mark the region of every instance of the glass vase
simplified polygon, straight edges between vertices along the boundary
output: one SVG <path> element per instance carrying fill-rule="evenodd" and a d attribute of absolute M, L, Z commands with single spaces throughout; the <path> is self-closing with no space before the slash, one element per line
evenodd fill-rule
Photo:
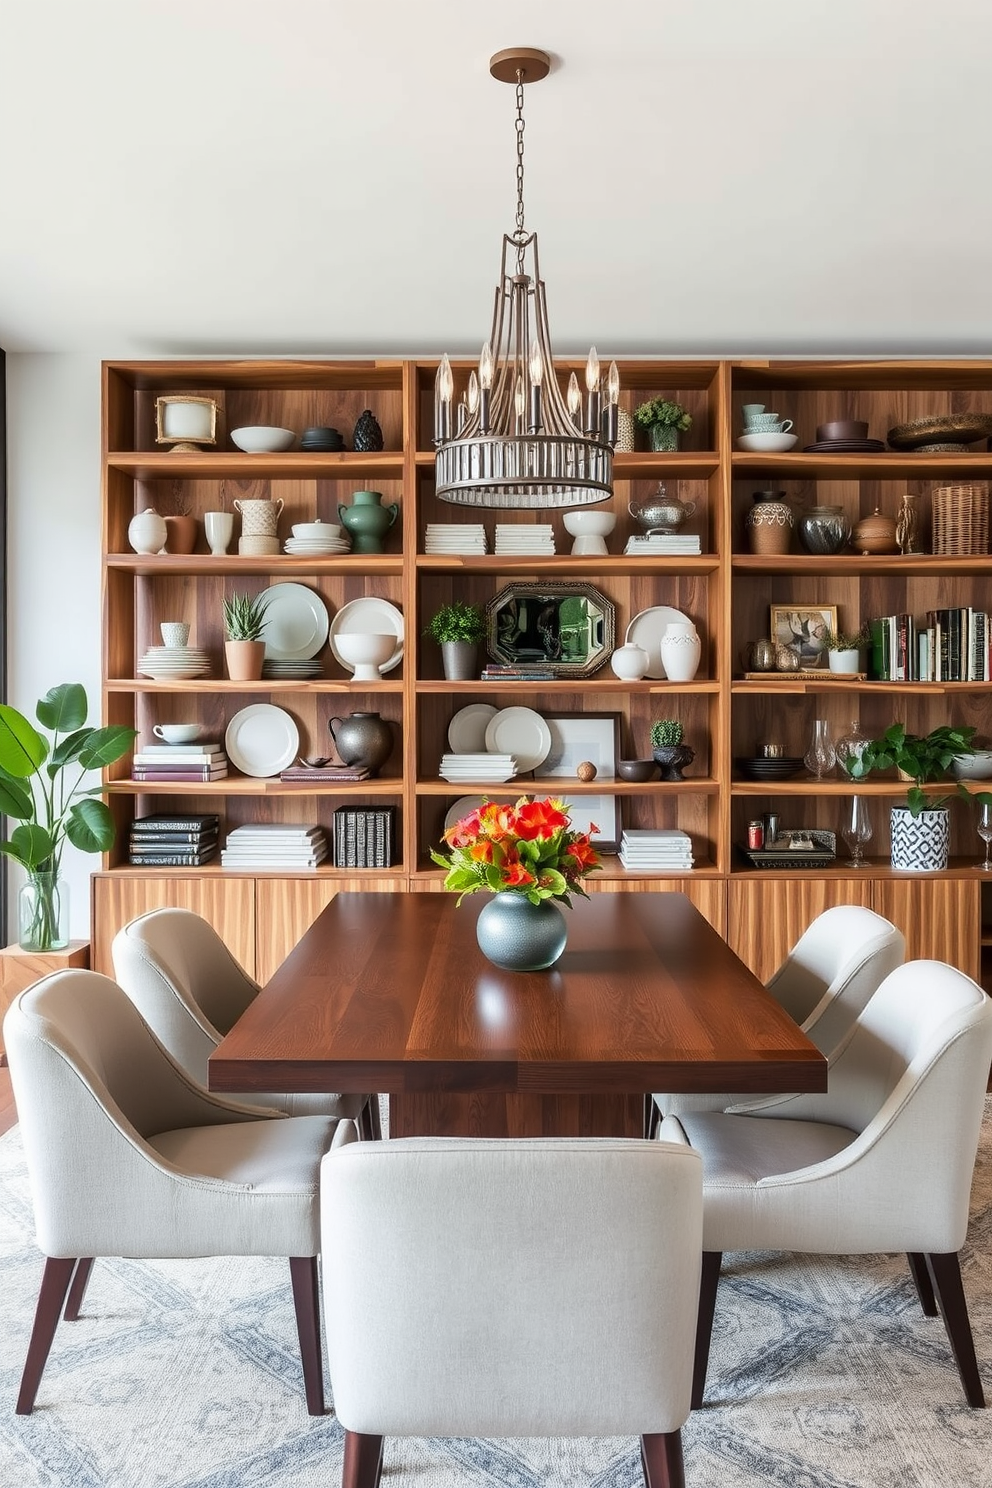
<path fill-rule="evenodd" d="M 679 447 L 679 431 L 674 425 L 656 424 L 649 426 L 649 444 L 651 450 L 657 452 L 676 451 Z"/>
<path fill-rule="evenodd" d="M 811 775 L 818 779 L 823 778 L 834 768 L 838 759 L 831 739 L 829 721 L 817 718 L 814 723 L 812 735 L 809 746 L 804 756 L 804 762 Z"/>
<path fill-rule="evenodd" d="M 47 952 L 63 948 L 69 944 L 69 887 L 67 882 L 54 873 L 35 872 L 31 874 L 18 893 L 18 942 L 21 949 L 30 952 Z"/>
<path fill-rule="evenodd" d="M 867 735 L 862 731 L 858 720 L 853 720 L 848 731 L 837 740 L 834 746 L 837 763 L 844 775 L 852 776 L 852 765 L 858 760 L 870 741 Z"/>

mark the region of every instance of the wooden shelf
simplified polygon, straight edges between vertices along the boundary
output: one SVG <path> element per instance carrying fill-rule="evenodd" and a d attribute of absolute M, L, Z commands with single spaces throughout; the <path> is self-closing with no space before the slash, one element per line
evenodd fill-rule
<path fill-rule="evenodd" d="M 548 680 L 509 679 L 457 682 L 441 679 L 423 679 L 416 682 L 415 689 L 418 693 L 463 694 L 493 694 L 501 692 L 546 692 L 552 696 L 557 693 L 574 694 L 578 689 L 588 694 L 713 695 L 720 691 L 720 683 L 714 680 L 706 680 L 678 683 L 655 679 L 643 679 L 632 682 L 616 678 L 612 673 L 607 676 L 599 674 L 592 678 L 582 679 L 559 678 Z"/>
<path fill-rule="evenodd" d="M 893 451 L 882 453 L 820 455 L 800 453 L 762 454 L 736 451 L 732 457 L 732 472 L 735 478 L 748 479 L 768 474 L 778 480 L 861 480 L 880 481 L 884 480 L 987 479 L 992 477 L 992 453 L 974 454 L 920 454 Z"/>
<path fill-rule="evenodd" d="M 558 579 L 569 573 L 596 581 L 606 579 L 613 575 L 675 574 L 679 573 L 707 575 L 716 572 L 721 565 L 718 555 L 711 554 L 678 556 L 610 554 L 606 558 L 590 556 L 573 557 L 568 552 L 548 556 L 514 557 L 492 554 L 483 556 L 418 554 L 416 565 L 418 569 L 426 572 L 506 575 L 527 574 L 547 575 L 553 572 Z"/>
<path fill-rule="evenodd" d="M 405 564 L 401 554 L 368 555 L 351 554 L 328 557 L 304 559 L 293 555 L 243 556 L 235 553 L 219 556 L 208 554 L 156 554 L 116 553 L 105 556 L 104 565 L 109 570 L 145 576 L 173 577 L 182 575 L 201 576 L 216 576 L 320 574 L 337 574 L 353 576 L 358 570 L 364 575 L 402 574 Z"/>
<path fill-rule="evenodd" d="M 979 694 L 992 692 L 992 683 L 966 682 L 894 682 L 890 681 L 843 679 L 833 676 L 816 677 L 809 674 L 781 673 L 768 673 L 768 681 L 734 680 L 731 684 L 732 695 L 753 695 L 772 696 L 778 694 L 810 695 L 840 691 L 857 695 L 905 695 L 918 694 L 931 697 Z"/>
<path fill-rule="evenodd" d="M 109 794 L 132 795 L 281 797 L 328 796 L 343 797 L 351 795 L 400 797 L 405 786 L 400 778 L 375 778 L 363 781 L 340 781 L 335 783 L 283 782 L 276 777 L 260 778 L 230 775 L 217 780 L 204 782 L 138 781 L 129 778 L 109 781 L 104 785 Z"/>
<path fill-rule="evenodd" d="M 637 783 L 611 778 L 597 778 L 590 782 L 554 777 L 532 777 L 524 775 L 503 783 L 481 782 L 448 782 L 440 778 L 428 777 L 417 780 L 415 789 L 418 795 L 480 795 L 515 797 L 522 795 L 582 796 L 622 795 L 629 796 L 662 792 L 670 794 L 715 795 L 720 791 L 719 782 L 712 778 L 697 777 L 675 782 L 658 781 Z"/>
<path fill-rule="evenodd" d="M 892 576 L 906 579 L 921 577 L 946 577 L 951 579 L 976 575 L 987 578 L 992 571 L 992 560 L 988 555 L 948 556 L 929 554 L 897 555 L 865 555 L 851 554 L 813 555 L 802 553 L 783 555 L 761 555 L 736 553 L 731 560 L 733 572 L 742 574 L 795 575 L 810 574 L 872 578 L 878 576 Z"/>
<path fill-rule="evenodd" d="M 371 477 L 399 479 L 403 475 L 404 457 L 402 451 L 362 452 L 292 452 L 249 454 L 233 449 L 229 451 L 206 451 L 195 454 L 176 454 L 169 451 L 111 452 L 107 457 L 108 468 L 144 481 L 183 479 L 218 480 L 228 478 L 236 481 L 322 479 L 353 480 Z"/>
<path fill-rule="evenodd" d="M 353 681 L 324 679 L 302 680 L 263 679 L 249 682 L 234 682 L 225 677 L 208 677 L 165 682 L 142 678 L 112 678 L 104 681 L 105 690 L 112 693 L 129 694 L 157 693 L 179 695 L 241 693 L 276 694 L 325 693 L 363 695 L 370 694 L 401 694 L 405 688 L 402 681 L 383 680 L 377 683 L 361 683 L 356 685 Z"/>

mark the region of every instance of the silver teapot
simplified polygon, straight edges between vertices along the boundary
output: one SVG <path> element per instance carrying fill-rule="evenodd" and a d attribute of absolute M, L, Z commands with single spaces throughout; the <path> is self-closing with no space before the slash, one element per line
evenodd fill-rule
<path fill-rule="evenodd" d="M 629 502 L 628 509 L 631 516 L 645 528 L 648 533 L 655 532 L 668 534 L 677 532 L 685 520 L 693 514 L 696 508 L 694 502 L 684 502 L 676 495 L 668 496 L 664 483 L 659 483 L 658 492 L 640 503 Z"/>

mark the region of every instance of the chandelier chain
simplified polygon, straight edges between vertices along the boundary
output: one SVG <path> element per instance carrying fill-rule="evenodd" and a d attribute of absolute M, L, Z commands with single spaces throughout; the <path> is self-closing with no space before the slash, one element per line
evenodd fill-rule
<path fill-rule="evenodd" d="M 517 163 L 516 168 L 517 200 L 514 238 L 518 245 L 518 263 L 522 260 L 522 241 L 525 237 L 524 194 L 524 138 L 525 122 L 523 114 L 524 104 L 524 95 L 523 72 L 518 68 L 516 91 L 516 118 L 515 122 Z"/>

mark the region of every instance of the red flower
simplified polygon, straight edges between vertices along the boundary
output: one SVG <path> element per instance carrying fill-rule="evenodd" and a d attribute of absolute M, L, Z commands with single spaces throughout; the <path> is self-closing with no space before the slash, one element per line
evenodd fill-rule
<path fill-rule="evenodd" d="M 569 817 L 556 801 L 548 799 L 543 801 L 525 801 L 517 806 L 515 813 L 515 828 L 519 839 L 527 841 L 533 841 L 551 837 L 558 828 L 568 828 Z"/>
<path fill-rule="evenodd" d="M 513 888 L 528 886 L 534 883 L 534 876 L 518 861 L 509 861 L 503 865 L 503 876 L 506 887 Z"/>

